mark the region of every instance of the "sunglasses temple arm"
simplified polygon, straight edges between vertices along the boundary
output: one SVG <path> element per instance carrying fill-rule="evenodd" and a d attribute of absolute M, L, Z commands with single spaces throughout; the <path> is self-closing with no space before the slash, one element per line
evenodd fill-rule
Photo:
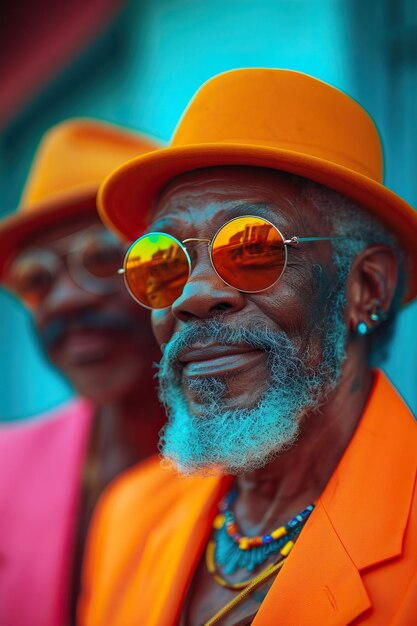
<path fill-rule="evenodd" d="M 309 242 L 322 241 L 330 241 L 342 239 L 346 238 L 342 236 L 329 237 L 331 236 L 323 237 L 318 236 L 314 237 L 301 237 L 295 236 L 289 239 L 285 240 L 284 239 L 284 244 L 289 245 L 294 244 L 292 245 L 296 245 L 299 243 Z"/>

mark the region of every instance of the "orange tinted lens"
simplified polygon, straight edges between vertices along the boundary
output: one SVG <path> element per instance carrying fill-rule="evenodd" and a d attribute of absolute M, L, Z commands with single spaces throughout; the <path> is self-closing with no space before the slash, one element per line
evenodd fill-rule
<path fill-rule="evenodd" d="M 176 239 L 166 234 L 160 233 L 150 233 L 137 240 L 128 250 L 125 261 L 125 279 L 131 293 L 140 303 L 149 308 L 158 309 L 169 307 L 181 294 L 189 276 L 190 266 L 187 253 Z"/>
<path fill-rule="evenodd" d="M 281 234 L 273 225 L 264 219 L 248 216 L 244 216 L 232 220 L 223 226 L 216 235 L 212 243 L 212 261 L 215 268 L 222 279 L 230 285 L 242 291 L 251 292 L 261 291 L 273 285 L 280 276 L 284 269 L 286 261 L 286 249 Z"/>

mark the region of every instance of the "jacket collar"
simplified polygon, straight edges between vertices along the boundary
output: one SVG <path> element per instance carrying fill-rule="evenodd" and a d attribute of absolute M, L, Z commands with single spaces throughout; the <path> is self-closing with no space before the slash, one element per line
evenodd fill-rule
<path fill-rule="evenodd" d="M 275 580 L 253 622 L 253 626 L 265 626 L 273 623 L 291 626 L 314 623 L 323 626 L 345 626 L 370 607 L 371 603 L 358 571 L 341 542 L 322 505 L 320 500 L 292 551 L 289 559 Z"/>
<path fill-rule="evenodd" d="M 405 403 L 383 373 L 378 371 L 375 375 L 373 387 L 362 417 L 350 444 L 330 480 L 320 499 L 329 519 L 346 550 L 359 570 L 363 569 L 401 554 L 403 538 L 409 514 L 417 467 L 416 442 L 417 432 L 415 420 Z"/>
<path fill-rule="evenodd" d="M 361 419 L 350 443 L 317 504 L 291 554 L 290 558 L 272 586 L 254 621 L 254 626 L 270 623 L 266 617 L 274 615 L 275 623 L 297 624 L 308 623 L 311 616 L 322 626 L 348 624 L 372 605 L 361 578 L 360 571 L 401 554 L 403 538 L 410 510 L 416 472 L 417 459 L 416 450 L 417 432 L 415 421 L 404 402 L 381 372 L 376 372 L 371 394 Z M 299 594 L 302 587 L 302 603 Z"/>

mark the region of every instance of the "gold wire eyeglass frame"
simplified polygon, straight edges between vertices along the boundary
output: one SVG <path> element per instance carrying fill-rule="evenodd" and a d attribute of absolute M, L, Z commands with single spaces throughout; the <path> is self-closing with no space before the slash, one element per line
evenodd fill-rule
<path fill-rule="evenodd" d="M 15 265 L 19 260 L 28 257 L 49 258 L 50 264 L 45 263 L 45 267 L 53 280 L 56 274 L 64 269 L 68 272 L 72 280 L 80 287 L 90 293 L 97 295 L 109 295 L 118 291 L 118 285 L 115 279 L 118 275 L 100 277 L 90 273 L 84 266 L 83 257 L 89 236 L 96 234 L 96 240 L 109 240 L 114 247 L 120 250 L 121 256 L 125 247 L 112 233 L 99 224 L 95 224 L 77 232 L 61 237 L 54 242 L 54 250 L 46 249 L 41 246 L 28 246 L 12 258 L 8 265 L 5 283 L 10 290 L 19 298 L 25 299 L 14 287 L 12 278 Z M 73 243 L 68 247 L 67 242 L 72 239 Z"/>
<path fill-rule="evenodd" d="M 188 262 L 189 274 L 184 284 L 184 288 L 191 274 L 192 268 L 192 262 L 186 247 L 187 243 L 207 243 L 208 247 L 211 264 L 215 272 L 226 285 L 243 293 L 260 293 L 269 289 L 274 286 L 283 274 L 287 265 L 288 255 L 287 246 L 295 247 L 302 243 L 325 241 L 330 241 L 343 238 L 339 236 L 315 236 L 307 237 L 293 236 L 286 239 L 280 230 L 273 223 L 266 219 L 255 215 L 242 215 L 231 219 L 227 221 L 219 228 L 211 239 L 207 238 L 187 238 L 181 241 L 169 234 L 158 231 L 153 231 L 145 234 L 140 237 L 131 244 L 126 253 L 124 260 L 123 267 L 118 270 L 118 274 L 122 274 L 124 279 L 127 290 L 135 301 L 142 306 L 150 310 L 162 310 L 147 305 L 140 301 L 132 291 L 126 277 L 126 269 L 131 249 L 139 242 L 143 239 L 151 236 L 160 235 L 172 239 L 183 251 Z M 219 274 L 213 262 L 212 253 L 213 245 L 217 237 L 224 227 L 235 220 L 243 218 L 252 219 L 259 219 L 270 225 L 280 236 L 284 245 L 285 257 L 283 266 L 280 273 L 273 283 L 267 287 L 255 290 L 247 290 L 239 289 L 228 282 Z M 171 305 L 162 308 L 169 308 Z"/>

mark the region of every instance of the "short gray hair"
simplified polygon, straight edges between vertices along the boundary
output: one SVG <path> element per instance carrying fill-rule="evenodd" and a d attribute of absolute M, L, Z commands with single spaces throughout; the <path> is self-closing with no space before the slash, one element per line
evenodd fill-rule
<path fill-rule="evenodd" d="M 333 258 L 338 270 L 338 285 L 345 287 L 352 264 L 356 256 L 369 246 L 378 244 L 382 244 L 391 248 L 397 260 L 399 269 L 399 277 L 395 294 L 385 320 L 371 333 L 370 338 L 371 347 L 370 360 L 372 365 L 378 365 L 385 359 L 388 345 L 393 335 L 397 314 L 400 308 L 405 289 L 404 256 L 396 237 L 374 216 L 352 200 L 337 192 L 307 179 L 292 177 L 295 183 L 301 192 L 301 197 L 316 208 L 324 225 L 323 233 L 330 232 L 342 238 L 333 242 Z M 346 306 L 346 299 L 343 291 L 342 307 Z"/>

